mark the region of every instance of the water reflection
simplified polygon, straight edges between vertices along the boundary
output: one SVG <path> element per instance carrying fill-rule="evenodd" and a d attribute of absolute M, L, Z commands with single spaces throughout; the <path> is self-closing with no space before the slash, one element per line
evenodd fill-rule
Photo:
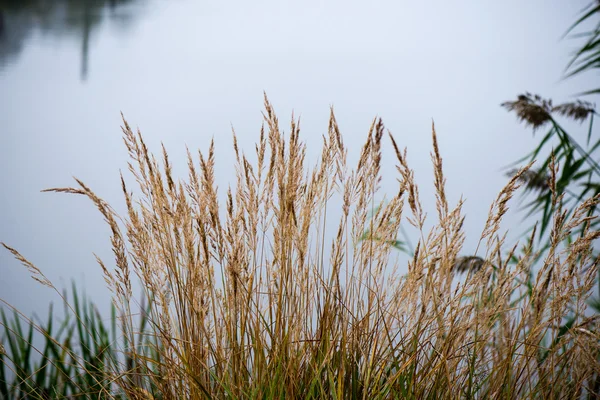
<path fill-rule="evenodd" d="M 80 76 L 84 81 L 88 74 L 88 61 L 90 54 L 90 39 L 102 24 L 109 21 L 124 29 L 132 23 L 140 9 L 141 0 L 0 0 L 0 71 L 19 55 L 29 41 L 36 33 L 53 38 L 61 39 L 67 36 L 79 38 L 81 55 Z"/>

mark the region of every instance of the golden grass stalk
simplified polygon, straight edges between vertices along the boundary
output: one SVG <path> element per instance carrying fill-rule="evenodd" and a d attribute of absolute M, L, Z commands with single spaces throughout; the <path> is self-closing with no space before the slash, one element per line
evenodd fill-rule
<path fill-rule="evenodd" d="M 80 181 L 78 187 L 51 190 L 85 195 L 93 201 L 111 228 L 115 269 L 98 260 L 122 312 L 131 315 L 131 278 L 136 275 L 152 302 L 149 315 L 150 333 L 158 342 L 151 359 L 133 346 L 127 350 L 133 362 L 121 371 L 115 371 L 115 379 L 132 398 L 364 398 L 575 398 L 594 392 L 600 371 L 597 316 L 585 315 L 586 303 L 598 273 L 598 260 L 592 257 L 593 243 L 600 233 L 590 230 L 574 243 L 563 244 L 565 233 L 587 222 L 586 211 L 600 199 L 587 199 L 567 221 L 557 197 L 552 249 L 537 274 L 532 273 L 534 255 L 531 238 L 519 253 L 517 245 L 507 247 L 499 226 L 513 195 L 527 175 L 530 165 L 516 172 L 493 204 L 481 237 L 479 255 L 460 256 L 464 242 L 462 200 L 452 208 L 448 203 L 438 141 L 432 126 L 434 178 L 438 222 L 427 232 L 414 174 L 393 136 L 389 134 L 397 159 L 398 190 L 385 205 L 379 201 L 385 128 L 381 120 L 374 120 L 355 169 L 347 165 L 347 150 L 332 111 L 319 162 L 308 168 L 298 122 L 293 119 L 287 135 L 283 133 L 271 104 L 265 99 L 264 120 L 253 163 L 233 139 L 237 182 L 226 190 L 225 201 L 220 201 L 213 143 L 195 159 L 188 150 L 188 178 L 175 178 L 166 150 L 162 148 L 162 167 L 147 147 L 140 132 L 134 132 L 124 119 L 124 140 L 131 158 L 130 169 L 139 188 L 137 198 L 120 178 L 128 213 L 122 218 Z M 415 251 L 404 275 L 389 243 L 406 220 L 420 232 Z M 124 336 L 134 339 L 133 323 L 123 322 Z M 328 219 L 328 212 L 341 215 L 335 223 Z M 463 280 L 456 280 L 456 273 L 469 271 Z M 532 106 L 529 98 L 520 100 L 526 108 Z M 411 215 L 403 214 L 406 201 Z M 369 210 L 378 210 L 369 220 Z M 364 241 L 364 231 L 373 233 Z M 37 277 L 37 269 L 27 264 Z"/>

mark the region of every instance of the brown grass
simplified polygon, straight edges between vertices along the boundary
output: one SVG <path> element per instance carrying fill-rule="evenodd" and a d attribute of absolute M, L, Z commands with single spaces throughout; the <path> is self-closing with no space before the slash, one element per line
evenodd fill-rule
<path fill-rule="evenodd" d="M 347 150 L 332 111 L 319 162 L 310 169 L 305 164 L 305 144 L 300 140 L 298 123 L 292 120 L 288 135 L 284 135 L 270 103 L 265 99 L 264 124 L 252 163 L 233 139 L 237 178 L 222 204 L 218 199 L 214 145 L 195 159 L 188 151 L 188 179 L 174 179 L 166 150 L 162 148 L 161 165 L 149 151 L 139 131 L 135 133 L 124 119 L 124 140 L 131 158 L 130 169 L 139 187 L 139 197 L 134 197 L 122 177 L 121 183 L 128 211 L 122 219 L 80 180 L 77 187 L 50 190 L 84 195 L 94 202 L 111 229 L 115 268 L 98 259 L 121 312 L 130 316 L 135 305 L 131 291 L 133 277 L 140 280 L 148 297 L 154 299 L 149 316 L 151 331 L 157 342 L 154 358 L 132 345 L 127 350 L 133 361 L 115 373 L 115 380 L 131 398 L 193 399 L 206 398 L 513 398 L 578 398 L 598 390 L 597 381 L 600 374 L 597 316 L 586 316 L 586 302 L 598 274 L 598 259 L 592 259 L 593 244 L 600 232 L 588 231 L 573 243 L 564 245 L 565 234 L 586 222 L 586 211 L 600 199 L 587 199 L 567 221 L 557 196 L 551 249 L 538 271 L 533 271 L 533 235 L 523 246 L 506 244 L 499 225 L 516 190 L 529 174 L 531 165 L 516 172 L 491 207 L 476 255 L 460 256 L 464 240 L 462 202 L 449 206 L 436 134 L 432 128 L 437 225 L 429 231 L 424 231 L 425 215 L 407 158 L 389 133 L 396 156 L 399 189 L 384 206 L 377 200 L 386 130 L 381 120 L 373 121 L 356 168 L 350 168 L 346 159 Z M 394 251 L 387 241 L 395 239 L 402 220 L 412 224 L 421 233 L 406 274 L 400 275 Z M 326 233 L 328 211 L 334 208 L 341 216 L 331 237 Z M 135 333 L 132 320 L 123 320 L 124 335 L 133 345 Z M 11 249 L 39 279 L 39 270 Z M 549 187 L 556 184 L 556 166 L 551 166 Z M 377 239 L 359 240 L 367 228 Z M 544 107 L 521 100 L 528 107 Z M 458 272 L 468 272 L 463 279 L 457 279 Z M 370 219 L 369 210 L 378 210 Z"/>

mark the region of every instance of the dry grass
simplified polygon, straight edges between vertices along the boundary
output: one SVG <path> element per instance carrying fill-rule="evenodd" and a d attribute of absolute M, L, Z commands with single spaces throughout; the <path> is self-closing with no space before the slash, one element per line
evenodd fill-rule
<path fill-rule="evenodd" d="M 111 228 L 115 269 L 98 260 L 122 313 L 130 316 L 135 305 L 131 293 L 132 279 L 139 278 L 149 298 L 154 297 L 148 317 L 152 335 L 158 344 L 152 359 L 133 345 L 135 333 L 132 320 L 122 322 L 131 362 L 115 372 L 115 382 L 132 398 L 190 399 L 209 398 L 519 398 L 578 398 L 598 391 L 600 379 L 598 318 L 585 315 L 586 302 L 598 274 L 598 259 L 592 257 L 593 244 L 600 232 L 588 231 L 573 243 L 563 244 L 566 234 L 587 221 L 586 211 L 600 199 L 585 200 L 567 221 L 557 195 L 551 248 L 539 271 L 534 274 L 532 238 L 523 245 L 507 246 L 499 225 L 516 190 L 530 173 L 529 166 L 517 171 L 492 205 L 476 255 L 460 256 L 464 239 L 462 201 L 452 207 L 447 201 L 441 158 L 433 128 L 433 156 L 438 224 L 430 231 L 424 231 L 425 215 L 406 155 L 389 134 L 397 158 L 398 190 L 384 206 L 377 201 L 382 162 L 381 147 L 388 144 L 382 120 L 374 120 L 356 168 L 348 167 L 345 145 L 332 112 L 319 163 L 308 169 L 305 162 L 305 144 L 300 140 L 298 124 L 294 121 L 285 136 L 271 106 L 265 98 L 266 110 L 253 164 L 234 142 L 237 179 L 224 204 L 218 202 L 213 143 L 197 160 L 188 152 L 189 179 L 174 180 L 167 154 L 163 147 L 161 166 L 145 145 L 142 135 L 124 122 L 124 140 L 131 157 L 130 169 L 140 188 L 136 198 L 121 179 L 128 212 L 121 220 L 110 207 L 79 180 L 78 187 L 51 190 L 81 194 L 93 201 Z M 397 235 L 401 220 L 414 225 L 421 234 L 405 275 L 396 272 L 394 249 L 387 243 Z M 342 210 L 334 235 L 326 236 L 327 209 Z M 550 166 L 549 187 L 556 184 L 556 166 Z M 367 228 L 378 240 L 360 240 Z M 38 270 L 12 250 L 39 279 Z M 457 279 L 458 272 L 468 272 L 463 279 Z M 378 211 L 369 219 L 369 210 Z"/>

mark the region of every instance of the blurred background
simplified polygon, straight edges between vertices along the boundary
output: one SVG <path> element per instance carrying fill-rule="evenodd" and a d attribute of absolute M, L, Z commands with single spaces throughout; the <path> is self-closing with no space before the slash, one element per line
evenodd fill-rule
<path fill-rule="evenodd" d="M 308 143 L 308 159 L 311 164 L 319 155 L 321 135 L 326 133 L 330 106 L 334 107 L 353 164 L 375 116 L 380 116 L 401 147 L 408 147 L 408 160 L 419 183 L 424 208 L 435 218 L 431 161 L 431 121 L 435 120 L 451 205 L 465 197 L 465 254 L 475 249 L 492 201 L 507 181 L 503 168 L 531 150 L 537 142 L 530 131 L 499 105 L 527 91 L 560 101 L 572 100 L 574 95 L 594 86 L 598 76 L 583 75 L 563 80 L 566 65 L 581 42 L 560 38 L 590 0 L 422 1 L 302 1 L 104 0 L 0 0 L 0 240 L 15 248 L 37 265 L 58 288 L 66 288 L 73 279 L 99 307 L 108 306 L 110 296 L 93 253 L 111 263 L 109 229 L 91 202 L 82 197 L 39 192 L 45 188 L 74 186 L 73 176 L 81 179 L 118 211 L 125 210 L 118 173 L 127 170 L 127 153 L 121 140 L 121 111 L 132 126 L 140 128 L 151 150 L 157 154 L 163 141 L 170 154 L 177 176 L 186 176 L 185 148 L 205 150 L 214 138 L 221 195 L 234 175 L 231 162 L 231 128 L 235 128 L 241 148 L 250 153 L 259 135 L 265 91 L 285 128 L 292 114 L 301 117 L 301 135 Z M 55 293 L 33 281 L 7 250 L 0 252 L 0 298 L 26 313 L 45 314 L 48 302 L 60 300 Z M 389 146 L 385 150 L 381 197 L 397 190 L 394 162 Z M 514 239 L 523 232 L 522 215 L 513 210 L 504 223 Z M 565 123 L 573 132 L 586 131 L 577 125 Z"/>

